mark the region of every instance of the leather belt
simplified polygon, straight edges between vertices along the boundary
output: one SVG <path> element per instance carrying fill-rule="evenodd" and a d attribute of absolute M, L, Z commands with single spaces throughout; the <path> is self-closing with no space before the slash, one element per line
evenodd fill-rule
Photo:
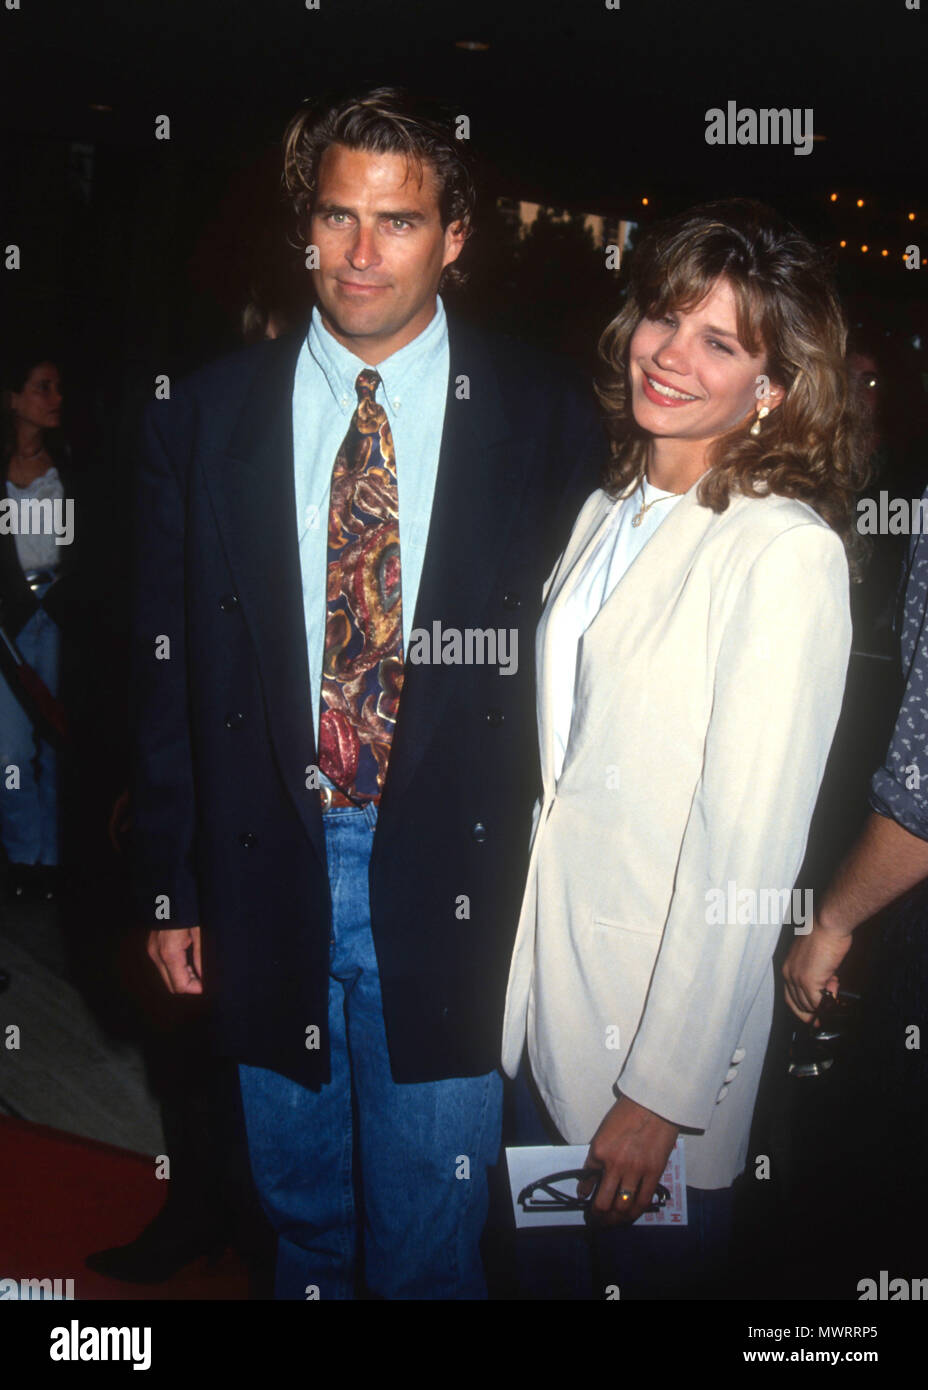
<path fill-rule="evenodd" d="M 348 807 L 362 808 L 370 804 L 379 805 L 382 795 L 379 793 L 362 801 L 353 800 L 340 791 L 324 785 L 319 789 L 323 814 L 333 808 Z"/>

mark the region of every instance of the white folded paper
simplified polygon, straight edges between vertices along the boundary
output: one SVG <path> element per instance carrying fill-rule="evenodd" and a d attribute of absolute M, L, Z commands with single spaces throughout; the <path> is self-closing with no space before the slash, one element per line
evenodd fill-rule
<path fill-rule="evenodd" d="M 516 1228 L 584 1225 L 584 1210 L 562 1210 L 555 1204 L 533 1207 L 533 1201 L 552 1202 L 550 1194 L 534 1186 L 556 1174 L 582 1169 L 589 1149 L 589 1145 L 560 1145 L 556 1146 L 506 1147 L 506 1155 Z M 687 1220 L 684 1144 L 678 1139 L 671 1153 L 661 1181 L 671 1194 L 666 1205 L 658 1212 L 647 1212 L 638 1219 L 636 1226 L 686 1226 Z M 563 1179 L 547 1185 L 571 1198 L 576 1198 L 577 1179 Z"/>

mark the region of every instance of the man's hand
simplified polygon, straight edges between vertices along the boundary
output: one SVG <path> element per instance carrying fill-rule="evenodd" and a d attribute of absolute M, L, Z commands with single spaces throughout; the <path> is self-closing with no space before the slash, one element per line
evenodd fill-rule
<path fill-rule="evenodd" d="M 852 933 L 825 928 L 818 919 L 813 918 L 812 932 L 795 939 L 783 967 L 786 1001 L 793 1012 L 804 1024 L 817 1019 L 823 991 L 827 991 L 836 998 L 839 987 L 838 971 L 852 943 Z"/>
<path fill-rule="evenodd" d="M 632 1223 L 648 1208 L 679 1132 L 677 1127 L 624 1095 L 609 1110 L 593 1138 L 584 1166 L 602 1170 L 598 1188 L 590 1207 L 592 1219 L 598 1224 L 609 1226 Z M 592 1190 L 596 1179 L 589 1177 L 578 1183 L 577 1194 L 586 1198 Z"/>
<path fill-rule="evenodd" d="M 201 944 L 201 930 L 199 926 L 188 928 L 154 930 L 150 932 L 147 945 L 147 953 L 157 967 L 162 978 L 169 991 L 176 994 L 203 994 Z"/>

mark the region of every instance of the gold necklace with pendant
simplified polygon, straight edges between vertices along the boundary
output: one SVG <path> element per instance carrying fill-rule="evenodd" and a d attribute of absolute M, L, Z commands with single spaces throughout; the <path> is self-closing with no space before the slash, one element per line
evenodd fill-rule
<path fill-rule="evenodd" d="M 637 528 L 641 523 L 644 516 L 651 508 L 659 502 L 665 501 L 677 496 L 678 494 L 672 493 L 667 496 L 655 498 L 648 502 L 645 499 L 644 488 L 644 476 L 639 481 L 642 498 L 642 506 L 632 520 L 632 526 Z"/>

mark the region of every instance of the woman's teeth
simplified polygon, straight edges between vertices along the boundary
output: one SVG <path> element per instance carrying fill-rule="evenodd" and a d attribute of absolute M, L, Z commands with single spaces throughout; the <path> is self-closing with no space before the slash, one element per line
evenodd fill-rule
<path fill-rule="evenodd" d="M 697 400 L 695 396 L 680 392 L 665 386 L 657 382 L 649 376 L 647 376 L 648 383 L 657 393 L 672 399 L 683 400 Z"/>

